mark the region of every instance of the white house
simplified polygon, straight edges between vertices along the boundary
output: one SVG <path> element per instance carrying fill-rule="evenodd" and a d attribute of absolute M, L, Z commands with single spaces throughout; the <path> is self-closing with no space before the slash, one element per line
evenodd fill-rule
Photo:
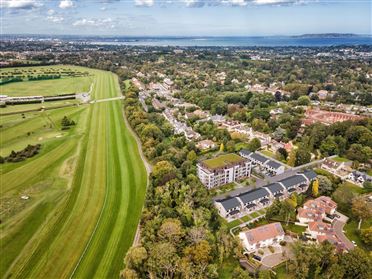
<path fill-rule="evenodd" d="M 209 189 L 216 187 L 239 180 L 246 177 L 250 176 L 251 172 L 251 163 L 246 159 L 236 154 L 225 154 L 227 155 L 222 155 L 215 158 L 206 160 L 201 162 L 197 164 L 197 174 L 201 182 Z"/>
<path fill-rule="evenodd" d="M 265 225 L 243 232 L 239 232 L 239 237 L 243 245 L 244 249 L 248 252 L 253 252 L 260 248 L 267 247 L 274 244 L 284 240 L 285 233 L 281 225 L 278 221 L 277 223 L 273 223 Z"/>
<path fill-rule="evenodd" d="M 225 218 L 233 216 L 241 211 L 241 205 L 240 201 L 235 197 L 231 197 L 233 198 L 228 198 L 223 200 L 217 201 L 216 200 L 215 205 L 218 210 L 220 215 Z"/>
<path fill-rule="evenodd" d="M 308 223 L 308 227 L 306 231 L 313 239 L 317 239 L 318 236 L 325 235 L 330 235 L 334 234 L 334 231 L 331 225 L 332 224 L 325 223 L 320 221 L 316 221 L 314 222 L 310 222 Z"/>

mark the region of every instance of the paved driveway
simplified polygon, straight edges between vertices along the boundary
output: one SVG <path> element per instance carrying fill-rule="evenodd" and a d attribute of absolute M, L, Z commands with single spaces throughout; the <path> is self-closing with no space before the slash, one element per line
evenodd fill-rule
<path fill-rule="evenodd" d="M 335 233 L 339 238 L 345 245 L 348 250 L 350 250 L 354 248 L 354 244 L 344 235 L 343 230 L 344 226 L 349 218 L 342 214 L 338 212 L 336 213 L 341 216 L 339 217 L 341 218 L 337 218 L 332 224 Z"/>

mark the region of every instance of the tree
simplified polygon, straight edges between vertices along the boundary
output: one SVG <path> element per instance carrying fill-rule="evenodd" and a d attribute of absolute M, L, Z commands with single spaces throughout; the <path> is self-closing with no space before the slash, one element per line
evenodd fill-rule
<path fill-rule="evenodd" d="M 193 162 L 197 159 L 197 156 L 194 150 L 191 150 L 187 155 L 187 160 Z"/>
<path fill-rule="evenodd" d="M 179 258 L 177 254 L 177 251 L 173 244 L 166 242 L 159 242 L 161 243 L 156 243 L 151 246 L 149 251 L 149 255 L 148 264 L 150 270 L 155 273 L 161 278 L 173 278 L 174 273 L 175 273 L 177 268 L 176 264 Z"/>
<path fill-rule="evenodd" d="M 127 279 L 139 279 L 139 277 L 136 271 L 132 269 L 126 268 L 120 272 L 120 278 Z"/>
<path fill-rule="evenodd" d="M 235 141 L 231 140 L 227 142 L 226 145 L 226 150 L 229 152 L 234 152 L 235 150 Z"/>
<path fill-rule="evenodd" d="M 278 127 L 273 134 L 273 138 L 278 141 L 282 141 L 285 138 L 286 134 L 286 130 L 280 127 Z"/>
<path fill-rule="evenodd" d="M 291 149 L 293 150 L 289 153 L 288 162 L 287 160 L 288 165 L 294 167 L 296 162 L 296 156 L 297 150 L 295 149 Z"/>
<path fill-rule="evenodd" d="M 365 229 L 361 229 L 360 232 L 360 236 L 362 241 L 367 245 L 372 245 L 372 226 L 370 227 Z"/>
<path fill-rule="evenodd" d="M 319 183 L 318 179 L 315 179 L 312 185 L 312 193 L 313 197 L 317 197 L 319 194 Z"/>
<path fill-rule="evenodd" d="M 247 148 L 252 152 L 253 152 L 260 148 L 261 147 L 261 143 L 259 139 L 257 138 L 253 138 L 248 144 Z"/>
<path fill-rule="evenodd" d="M 147 251 L 144 247 L 140 246 L 134 246 L 130 248 L 125 257 L 124 262 L 126 267 L 129 268 L 140 268 L 143 266 L 143 262 L 147 259 L 148 256 Z"/>
<path fill-rule="evenodd" d="M 154 180 L 155 185 L 162 185 L 164 184 L 170 180 L 176 177 L 176 171 L 174 166 L 168 161 L 159 161 L 161 162 L 156 163 L 153 168 L 152 176 Z"/>
<path fill-rule="evenodd" d="M 295 166 L 298 166 L 303 165 L 310 162 L 311 158 L 311 153 L 304 149 L 298 149 L 296 152 Z"/>
<path fill-rule="evenodd" d="M 366 220 L 364 219 L 372 218 L 372 204 L 368 202 L 365 196 L 356 196 L 352 201 L 352 212 L 355 216 L 359 218 L 360 220 L 358 227 L 359 230 L 363 219 Z"/>
<path fill-rule="evenodd" d="M 319 193 L 322 195 L 330 195 L 333 191 L 334 189 L 333 184 L 328 177 L 322 175 L 318 175 L 317 180 L 319 184 L 318 185 Z"/>
<path fill-rule="evenodd" d="M 310 104 L 310 100 L 309 97 L 305 96 L 300 96 L 302 97 L 299 97 L 297 101 L 298 103 L 299 104 L 297 105 L 306 106 Z"/>
<path fill-rule="evenodd" d="M 346 253 L 340 254 L 340 258 L 339 263 L 344 269 L 345 273 L 343 278 L 371 278 L 372 276 L 372 269 L 371 271 L 372 261 L 370 256 L 368 253 L 357 247 Z"/>
<path fill-rule="evenodd" d="M 166 239 L 167 240 L 171 243 L 177 243 L 183 235 L 182 227 L 181 226 L 181 222 L 177 219 L 171 218 L 163 221 L 163 223 L 160 228 L 158 232 L 159 237 L 162 239 Z"/>
<path fill-rule="evenodd" d="M 288 153 L 286 149 L 281 147 L 281 148 L 278 149 L 277 152 L 284 160 L 286 160 L 288 156 Z"/>
<path fill-rule="evenodd" d="M 355 160 L 361 163 L 366 163 L 372 156 L 372 150 L 370 147 L 361 145 L 362 144 L 352 144 L 350 148 L 347 152 L 346 154 L 348 159 L 353 160 Z"/>
<path fill-rule="evenodd" d="M 224 152 L 224 144 L 222 143 L 221 142 L 220 149 L 219 148 L 220 152 Z"/>

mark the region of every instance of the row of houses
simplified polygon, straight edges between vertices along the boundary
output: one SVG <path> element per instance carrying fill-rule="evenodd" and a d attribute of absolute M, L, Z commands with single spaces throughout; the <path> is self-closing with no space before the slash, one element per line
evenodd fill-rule
<path fill-rule="evenodd" d="M 187 140 L 195 140 L 200 138 L 201 136 L 200 134 L 194 131 L 191 127 L 187 126 L 187 124 L 183 122 L 179 121 L 173 116 L 171 111 L 168 108 L 164 110 L 163 115 L 170 123 L 174 128 L 174 133 L 177 134 L 184 134 Z"/>
<path fill-rule="evenodd" d="M 237 196 L 215 201 L 215 205 L 218 210 L 220 215 L 225 218 L 240 218 L 245 215 L 270 206 L 274 201 L 276 199 L 282 200 L 288 197 L 293 193 L 301 193 L 306 192 L 311 182 L 317 177 L 315 172 L 308 170 L 309 171 L 302 172 L 286 178 L 274 183 L 269 184 L 257 189 L 255 189 Z"/>
<path fill-rule="evenodd" d="M 242 157 L 246 158 L 252 162 L 252 167 L 256 166 L 265 171 L 270 175 L 278 175 L 284 173 L 285 169 L 285 166 L 277 161 L 268 158 L 256 152 L 252 152 L 248 150 L 242 149 L 239 153 Z"/>

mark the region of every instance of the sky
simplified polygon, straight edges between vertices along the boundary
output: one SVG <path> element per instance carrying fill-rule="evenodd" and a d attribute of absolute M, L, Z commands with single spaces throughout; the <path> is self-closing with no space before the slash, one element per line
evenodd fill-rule
<path fill-rule="evenodd" d="M 293 35 L 321 33 L 341 33 L 372 34 L 372 0 L 0 0 L 1 24 L 1 34 L 37 34 L 72 35 L 107 35 L 130 36 L 256 36 L 279 35 Z"/>

